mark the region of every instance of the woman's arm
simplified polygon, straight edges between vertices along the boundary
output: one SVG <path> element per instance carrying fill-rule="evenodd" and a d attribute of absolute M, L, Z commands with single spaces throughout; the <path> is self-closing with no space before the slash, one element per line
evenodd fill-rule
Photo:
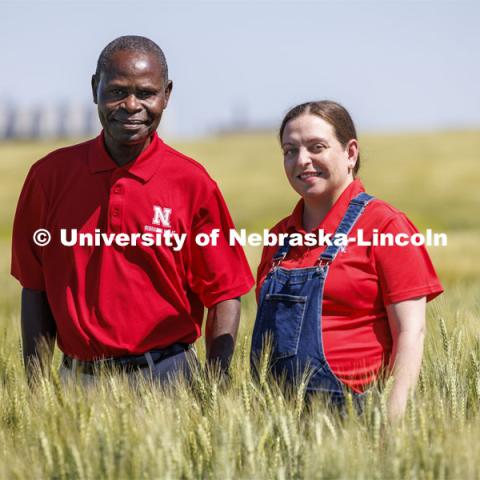
<path fill-rule="evenodd" d="M 393 341 L 393 349 L 389 367 L 393 378 L 393 386 L 388 401 L 388 415 L 390 420 L 394 422 L 402 417 L 404 413 L 409 394 L 415 387 L 418 379 L 422 360 L 425 329 L 426 296 L 389 305 L 386 308 Z"/>

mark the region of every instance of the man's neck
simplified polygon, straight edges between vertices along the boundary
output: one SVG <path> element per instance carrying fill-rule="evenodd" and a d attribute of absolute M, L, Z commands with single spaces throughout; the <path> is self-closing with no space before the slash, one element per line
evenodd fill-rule
<path fill-rule="evenodd" d="M 104 143 L 107 151 L 116 164 L 121 167 L 133 161 L 150 145 L 151 141 L 150 137 L 147 138 L 144 143 L 140 143 L 131 145 L 119 144 L 111 140 L 109 137 L 105 136 L 104 139 Z"/>

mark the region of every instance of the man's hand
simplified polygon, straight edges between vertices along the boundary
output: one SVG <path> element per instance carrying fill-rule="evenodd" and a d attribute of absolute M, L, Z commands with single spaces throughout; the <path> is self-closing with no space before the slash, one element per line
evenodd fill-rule
<path fill-rule="evenodd" d="M 31 381 L 37 364 L 44 369 L 48 368 L 52 359 L 56 336 L 56 325 L 45 292 L 25 288 L 22 290 L 21 313 L 21 325 L 24 363 L 26 370 L 28 380 Z"/>
<path fill-rule="evenodd" d="M 240 298 L 220 302 L 209 309 L 207 319 L 205 334 L 206 344 L 207 364 L 212 365 L 218 364 L 223 373 L 227 372 L 234 350 L 240 317 Z"/>

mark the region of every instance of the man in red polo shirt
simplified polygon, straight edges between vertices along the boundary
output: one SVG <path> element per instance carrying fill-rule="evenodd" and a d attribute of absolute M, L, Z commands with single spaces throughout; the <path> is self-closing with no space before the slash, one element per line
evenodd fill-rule
<path fill-rule="evenodd" d="M 186 367 L 191 345 L 200 336 L 204 305 L 208 308 L 206 328 L 207 361 L 219 363 L 226 370 L 233 352 L 240 312 L 239 298 L 253 286 L 253 278 L 241 248 L 227 245 L 228 233 L 233 224 L 219 189 L 202 166 L 162 142 L 156 132 L 172 89 L 163 52 L 154 42 L 143 37 L 128 36 L 115 39 L 101 53 L 91 87 L 103 130 L 96 139 L 52 152 L 31 167 L 18 203 L 13 232 L 12 273 L 23 285 L 21 321 L 24 358 L 28 374 L 39 353 L 40 339 L 46 339 L 52 350 L 55 337 L 64 355 L 62 368 L 93 375 L 100 359 L 130 371 L 140 368 L 161 380 Z M 198 234 L 210 235 L 216 228 L 220 232 L 215 245 L 199 246 Z"/>

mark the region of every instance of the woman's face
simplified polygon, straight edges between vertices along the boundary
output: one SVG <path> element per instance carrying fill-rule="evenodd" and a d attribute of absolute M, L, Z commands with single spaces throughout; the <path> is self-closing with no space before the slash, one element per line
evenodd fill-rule
<path fill-rule="evenodd" d="M 313 114 L 306 113 L 288 122 L 284 130 L 282 138 L 282 147 L 284 154 L 284 168 L 289 181 L 293 188 L 305 199 L 329 199 L 335 201 L 353 179 L 353 171 L 358 155 L 358 142 L 354 139 L 350 140 L 344 149 L 335 135 L 333 126 L 318 116 Z"/>

